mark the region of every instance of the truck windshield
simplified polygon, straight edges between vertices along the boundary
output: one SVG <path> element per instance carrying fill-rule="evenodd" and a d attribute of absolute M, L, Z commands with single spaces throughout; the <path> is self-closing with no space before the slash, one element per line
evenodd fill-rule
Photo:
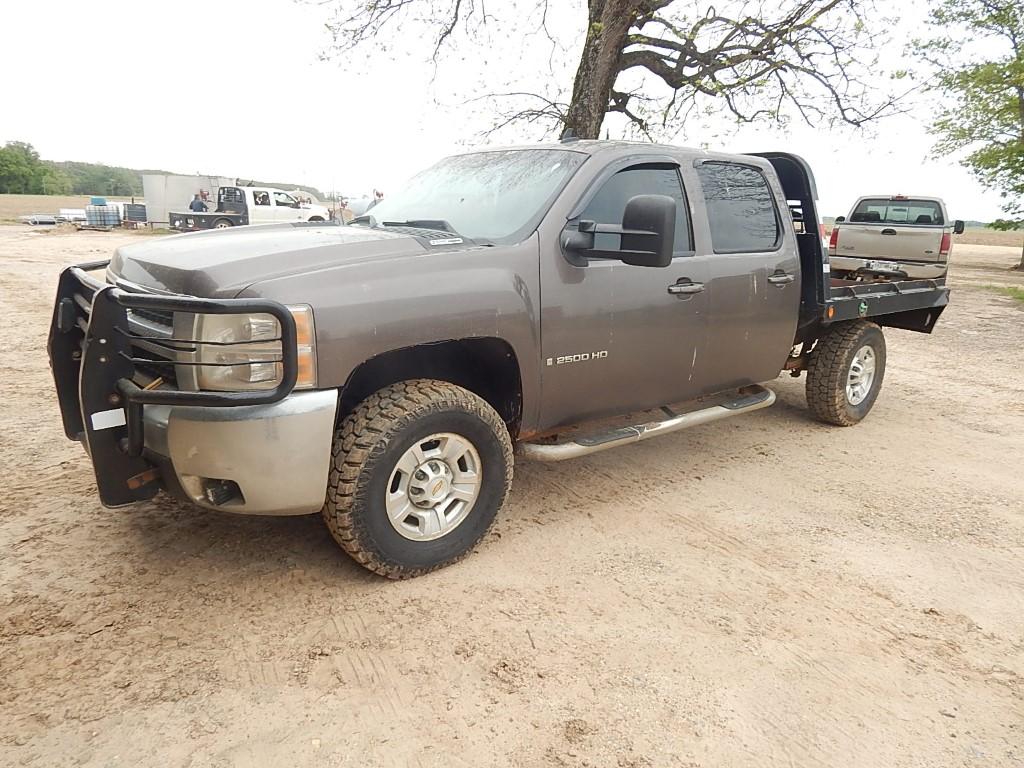
<path fill-rule="evenodd" d="M 554 149 L 531 149 L 490 151 L 449 157 L 414 177 L 405 188 L 370 208 L 367 213 L 375 223 L 387 222 L 444 221 L 459 235 L 472 239 L 509 242 L 522 238 L 534 228 L 552 200 L 588 155 L 574 151 Z"/>
<path fill-rule="evenodd" d="M 882 199 L 866 199 L 859 202 L 849 220 L 854 223 L 912 224 L 927 225 L 944 225 L 942 212 L 938 202 L 930 200 L 910 199 L 890 200 Z"/>

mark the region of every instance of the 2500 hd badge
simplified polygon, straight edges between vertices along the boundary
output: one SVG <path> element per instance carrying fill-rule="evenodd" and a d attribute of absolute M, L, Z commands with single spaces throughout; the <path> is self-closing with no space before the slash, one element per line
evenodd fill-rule
<path fill-rule="evenodd" d="M 608 358 L 608 350 L 603 350 L 596 352 L 562 356 L 546 359 L 546 366 L 560 365 Z"/>

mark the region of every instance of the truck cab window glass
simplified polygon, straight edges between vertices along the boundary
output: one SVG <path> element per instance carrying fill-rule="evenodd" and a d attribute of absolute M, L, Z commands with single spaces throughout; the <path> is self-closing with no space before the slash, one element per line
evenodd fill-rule
<path fill-rule="evenodd" d="M 586 155 L 568 150 L 537 149 L 482 152 L 446 158 L 415 177 L 397 194 L 390 194 L 367 211 L 376 223 L 431 220 L 447 222 L 456 233 L 469 238 L 494 241 L 515 240 L 529 233 L 569 178 L 586 159 Z"/>
<path fill-rule="evenodd" d="M 616 173 L 604 183 L 588 204 L 580 219 L 594 221 L 601 224 L 621 225 L 626 204 L 631 197 L 644 194 L 658 194 L 670 196 L 677 202 L 674 253 L 692 251 L 689 221 L 686 202 L 676 166 L 661 164 L 648 164 L 630 167 Z M 595 248 L 605 250 L 616 250 L 619 246 L 619 235 L 598 233 L 595 237 Z"/>
<path fill-rule="evenodd" d="M 851 223 L 909 224 L 930 225 L 940 225 L 944 224 L 942 211 L 938 201 L 909 199 L 897 200 L 875 199 L 865 199 L 859 203 L 849 219 Z"/>
<path fill-rule="evenodd" d="M 298 206 L 295 200 L 288 194 L 281 192 L 274 192 L 274 202 L 276 206 L 282 206 L 286 207 L 297 208 Z"/>
<path fill-rule="evenodd" d="M 780 244 L 781 232 L 773 195 L 764 176 L 755 168 L 731 163 L 709 162 L 698 166 L 697 170 L 704 193 L 714 253 L 762 252 L 775 250 Z"/>
<path fill-rule="evenodd" d="M 271 206 L 270 198 L 269 194 L 264 191 L 256 191 L 254 194 L 254 204 L 258 206 Z"/>

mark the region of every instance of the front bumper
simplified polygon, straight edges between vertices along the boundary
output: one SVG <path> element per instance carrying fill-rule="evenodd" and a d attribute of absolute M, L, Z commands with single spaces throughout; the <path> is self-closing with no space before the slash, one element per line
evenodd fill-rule
<path fill-rule="evenodd" d="M 188 407 L 147 405 L 144 410 L 144 440 L 146 452 L 162 469 L 165 489 L 203 507 L 230 512 L 265 515 L 299 515 L 318 511 L 323 505 L 327 487 L 338 393 L 335 389 L 294 394 L 274 404 L 231 408 Z"/>
<path fill-rule="evenodd" d="M 151 498 L 162 488 L 209 508 L 261 514 L 303 514 L 320 508 L 325 493 L 338 391 L 292 393 L 297 376 L 296 327 L 289 310 L 278 303 L 262 299 L 214 299 L 134 293 L 102 282 L 87 273 L 107 266 L 107 261 L 67 268 L 60 277 L 48 342 L 50 362 L 67 437 L 83 442 L 92 462 L 100 499 L 105 506 L 116 507 Z M 275 388 L 241 392 L 186 391 L 167 384 L 165 377 L 181 363 L 178 352 L 195 352 L 200 345 L 218 342 L 143 333 L 128 321 L 126 311 L 229 314 L 234 313 L 266 313 L 278 319 L 279 331 L 281 378 Z M 161 376 L 147 380 L 143 371 L 151 366 L 163 366 Z M 144 357 L 145 350 L 163 351 L 162 355 Z"/>

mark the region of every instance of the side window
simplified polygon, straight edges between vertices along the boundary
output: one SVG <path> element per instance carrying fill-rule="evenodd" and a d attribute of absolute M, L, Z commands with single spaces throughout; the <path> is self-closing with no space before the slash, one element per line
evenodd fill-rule
<path fill-rule="evenodd" d="M 697 170 L 704 193 L 714 253 L 762 252 L 776 250 L 782 235 L 773 195 L 762 172 L 748 166 L 717 162 L 707 162 L 698 166 Z"/>
<path fill-rule="evenodd" d="M 281 192 L 273 192 L 274 202 L 276 206 L 297 207 L 296 201 L 288 194 Z"/>
<path fill-rule="evenodd" d="M 676 200 L 677 206 L 674 252 L 678 253 L 692 251 L 688 211 L 678 171 L 674 166 L 659 164 L 649 164 L 630 167 L 618 172 L 606 181 L 586 207 L 580 218 L 604 224 L 621 224 L 627 201 L 634 196 L 644 194 L 666 194 Z M 595 248 L 613 250 L 618 248 L 618 235 L 598 234 L 595 238 Z"/>
<path fill-rule="evenodd" d="M 271 204 L 269 193 L 265 191 L 254 191 L 254 203 L 258 206 L 270 206 Z"/>

